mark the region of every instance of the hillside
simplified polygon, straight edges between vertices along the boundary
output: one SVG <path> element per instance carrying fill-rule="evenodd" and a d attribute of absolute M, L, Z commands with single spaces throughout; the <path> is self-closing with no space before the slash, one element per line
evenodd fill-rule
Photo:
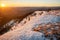
<path fill-rule="evenodd" d="M 52 11 L 36 11 L 32 13 L 31 15 L 29 15 L 22 20 L 20 23 L 12 27 L 10 31 L 4 34 L 2 36 L 0 36 L 0 40 L 59 40 L 60 39 L 60 36 L 57 35 L 56 37 L 54 35 L 56 34 L 53 34 L 56 33 L 56 32 L 52 33 L 52 30 L 56 30 L 57 32 L 60 35 L 60 31 L 59 30 L 60 30 L 60 10 L 52 10 Z M 47 35 L 50 35 L 50 37 L 47 37 L 47 38 L 45 37 L 46 35 L 45 34 L 46 32 L 45 31 L 42 31 L 44 29 L 45 30 L 46 29 L 48 34 Z M 43 29 L 40 28 L 43 27 Z M 55 26 L 57 29 L 55 29 Z M 40 26 L 42 26 L 40 27 Z M 49 30 L 49 29 L 51 29 Z M 50 25 L 50 26 L 49 26 Z M 48 29 L 48 30 L 47 29 Z M 56 38 L 57 37 L 57 38 Z"/>
<path fill-rule="evenodd" d="M 33 12 L 38 10 L 43 11 L 45 11 L 56 10 L 60 10 L 60 7 L 3 7 L 5 8 L 0 8 L 0 34 L 1 34 L 3 30 L 7 29 L 8 27 L 4 27 L 6 28 L 2 27 L 7 24 L 9 22 L 14 19 L 14 20 L 19 19 L 19 22 L 28 15 L 32 14 Z M 10 29 L 11 28 L 9 28 L 9 29 Z M 4 32 L 5 32 L 5 31 L 4 30 Z"/>

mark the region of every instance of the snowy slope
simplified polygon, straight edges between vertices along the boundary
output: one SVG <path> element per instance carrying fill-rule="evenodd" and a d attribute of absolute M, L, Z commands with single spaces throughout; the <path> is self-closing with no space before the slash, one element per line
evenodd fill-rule
<path fill-rule="evenodd" d="M 27 19 L 26 18 L 23 19 L 23 21 L 21 21 L 21 23 L 18 24 L 17 26 L 17 29 L 6 33 L 0 37 L 0 40 L 50 40 L 42 36 L 44 36 L 44 34 L 40 32 L 35 32 L 35 31 L 33 31 L 33 29 L 34 27 L 37 27 L 36 25 L 38 25 L 38 24 L 47 24 L 47 23 L 53 23 L 53 24 L 57 22 L 60 22 L 60 16 L 54 15 L 53 14 L 49 14 L 49 12 L 46 12 L 46 11 L 42 11 L 43 13 L 41 13 L 41 11 L 35 11 L 32 15 L 29 15 Z M 36 15 L 33 15 L 33 14 L 36 13 Z M 57 13 L 57 14 L 60 14 L 60 13 Z M 52 12 L 51 13 L 52 13 Z M 40 13 L 41 13 L 41 14 Z M 40 14 L 40 15 L 39 14 Z M 29 18 L 30 18 L 30 19 Z M 29 20 L 28 20 L 29 19 Z M 55 39 L 54 39 L 55 40 Z"/>

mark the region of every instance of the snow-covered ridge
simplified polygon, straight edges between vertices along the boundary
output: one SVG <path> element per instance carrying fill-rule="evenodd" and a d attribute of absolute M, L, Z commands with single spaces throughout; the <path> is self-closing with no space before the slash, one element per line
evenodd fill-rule
<path fill-rule="evenodd" d="M 51 24 L 60 23 L 60 11 L 48 11 L 50 12 L 44 11 L 36 11 L 34 12 L 30 15 L 25 18 L 15 27 L 17 29 L 13 29 L 13 31 L 8 32 L 0 37 L 0 40 L 50 40 L 44 37 L 42 37 L 44 34 L 40 32 L 33 31 L 33 28 L 38 27 L 37 25 L 40 25 L 38 24 L 42 25 L 46 24 L 51 23 Z M 56 39 L 55 37 L 54 40 Z M 13 26 L 13 28 L 14 28 L 14 27 Z"/>
<path fill-rule="evenodd" d="M 33 13 L 22 20 L 18 25 L 22 26 L 26 23 L 32 20 L 36 20 L 39 19 L 41 20 L 39 20 L 41 24 L 44 23 L 48 23 L 49 22 L 53 23 L 56 22 L 60 22 L 60 12 L 58 11 L 53 11 L 55 10 L 49 12 L 45 11 L 37 11 L 33 12 Z M 50 20 L 53 19 L 55 20 Z M 15 30 L 15 25 L 14 28 Z M 37 18 L 38 19 L 36 19 L 36 18 Z M 35 21 L 33 21 L 33 22 L 34 22 Z M 38 23 L 38 22 L 37 21 L 37 23 Z M 19 28 L 19 27 L 18 26 L 18 28 Z M 12 29 L 13 29 L 13 28 L 12 27 Z"/>

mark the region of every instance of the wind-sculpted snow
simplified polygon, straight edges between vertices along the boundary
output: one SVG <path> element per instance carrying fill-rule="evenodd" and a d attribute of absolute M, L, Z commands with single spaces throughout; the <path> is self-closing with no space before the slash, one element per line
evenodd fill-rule
<path fill-rule="evenodd" d="M 60 16 L 55 15 L 51 14 L 48 14 L 48 12 L 42 11 L 43 13 L 40 13 L 42 14 L 37 16 L 37 12 L 36 15 L 30 16 L 32 15 L 26 16 L 29 18 L 25 19 L 27 18 L 23 19 L 24 20 L 20 22 L 22 23 L 20 23 L 16 26 L 17 28 L 18 29 L 5 33 L 4 35 L 0 36 L 0 40 L 50 40 L 48 39 L 44 37 L 43 38 L 44 34 L 43 33 L 34 31 L 33 30 L 34 27 L 38 27 L 36 25 L 42 24 L 46 24 L 50 23 L 54 24 L 55 23 L 60 22 Z M 55 38 L 53 39 L 55 40 Z M 44 12 L 45 12 L 46 13 L 44 13 Z M 33 14 L 34 14 L 34 13 L 33 12 Z M 60 13 L 59 12 L 59 14 L 60 14 Z M 29 19 L 29 20 L 28 21 L 28 19 Z"/>

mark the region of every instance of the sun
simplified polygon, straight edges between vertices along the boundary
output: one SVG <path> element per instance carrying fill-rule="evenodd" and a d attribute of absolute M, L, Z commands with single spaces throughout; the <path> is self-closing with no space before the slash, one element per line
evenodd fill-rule
<path fill-rule="evenodd" d="M 6 5 L 2 3 L 0 6 L 3 7 L 7 6 Z"/>

